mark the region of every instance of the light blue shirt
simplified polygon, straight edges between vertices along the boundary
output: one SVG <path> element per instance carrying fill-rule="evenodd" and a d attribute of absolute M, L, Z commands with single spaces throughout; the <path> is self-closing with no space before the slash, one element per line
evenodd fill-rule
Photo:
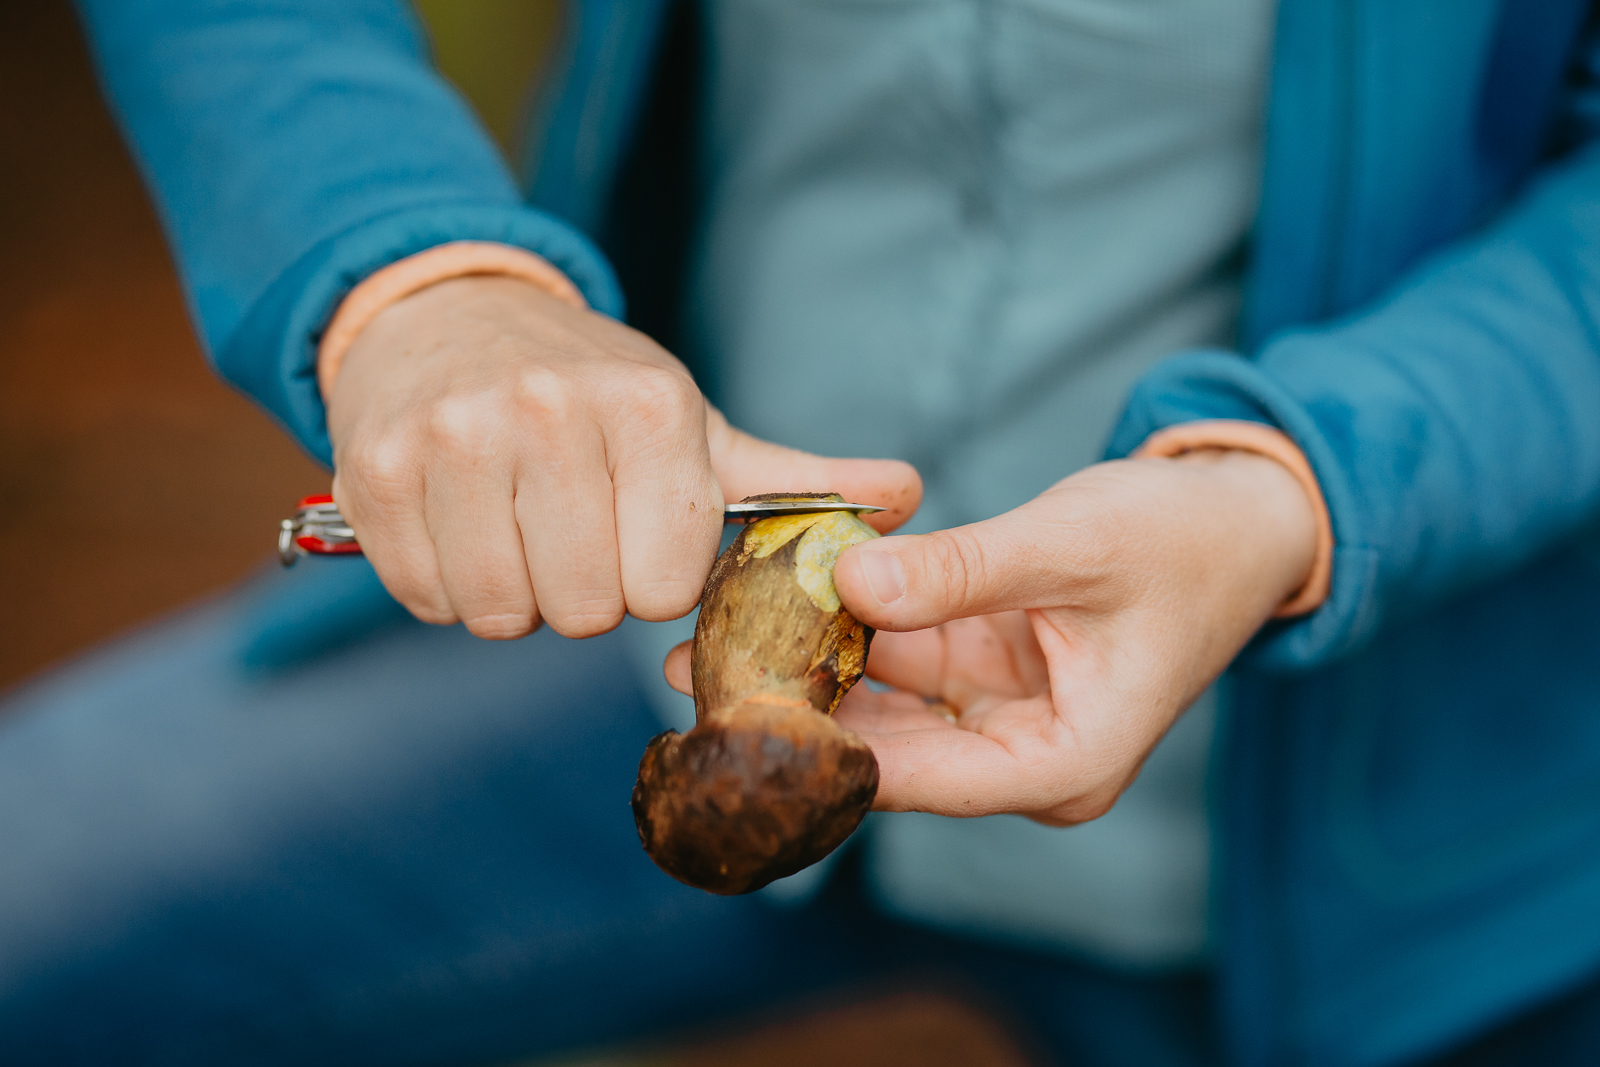
<path fill-rule="evenodd" d="M 761 436 L 817 452 L 906 458 L 924 475 L 926 500 L 908 533 L 978 521 L 1017 506 L 1100 455 L 1129 388 L 1157 360 L 1181 348 L 1231 341 L 1241 292 L 1234 260 L 1255 210 L 1273 0 L 709 0 L 705 177 L 710 207 L 691 282 L 691 346 L 721 371 L 722 397 L 732 422 Z M 875 817 L 867 837 L 869 873 L 881 901 L 902 916 L 960 931 L 1066 950 L 1127 967 L 1171 967 L 1205 955 L 1209 843 L 1203 791 L 1215 701 L 1208 697 L 1179 722 L 1110 815 L 1077 829 L 1050 829 L 1015 816 L 962 821 L 918 814 Z"/>

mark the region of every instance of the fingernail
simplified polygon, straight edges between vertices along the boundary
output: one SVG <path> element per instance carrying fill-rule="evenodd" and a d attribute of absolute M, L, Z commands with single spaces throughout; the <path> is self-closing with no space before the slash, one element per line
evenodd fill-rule
<path fill-rule="evenodd" d="M 857 553 L 863 574 L 870 591 L 881 604 L 887 605 L 901 598 L 906 593 L 904 569 L 900 560 L 892 552 L 863 549 Z"/>

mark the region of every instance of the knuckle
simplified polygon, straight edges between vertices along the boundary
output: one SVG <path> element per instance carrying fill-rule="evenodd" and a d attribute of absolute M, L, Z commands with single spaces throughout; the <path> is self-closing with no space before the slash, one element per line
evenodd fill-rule
<path fill-rule="evenodd" d="M 536 620 L 530 612 L 484 612 L 467 617 L 464 621 L 466 627 L 474 636 L 489 640 L 513 640 L 528 635 L 535 628 Z"/>
<path fill-rule="evenodd" d="M 704 583 L 695 583 L 684 580 L 665 580 L 649 583 L 640 583 L 637 588 L 630 588 L 627 599 L 628 611 L 643 621 L 660 622 L 679 618 L 686 614 L 698 603 Z"/>
<path fill-rule="evenodd" d="M 985 552 L 982 543 L 969 529 L 958 528 L 942 532 L 934 538 L 935 548 L 931 555 L 931 563 L 940 585 L 956 603 L 966 604 L 984 586 L 986 570 Z"/>
<path fill-rule="evenodd" d="M 546 610 L 546 620 L 555 631 L 565 637 L 578 639 L 597 636 L 615 629 L 622 622 L 625 615 L 620 599 L 613 596 L 578 601 L 555 610 Z"/>
<path fill-rule="evenodd" d="M 704 400 L 697 387 L 685 373 L 669 368 L 646 367 L 631 374 L 628 390 L 628 399 L 632 417 L 644 427 L 657 432 L 678 430 L 687 425 L 701 426 L 704 421 Z"/>
<path fill-rule="evenodd" d="M 450 625 L 460 620 L 440 584 L 431 554 L 404 550 L 380 541 L 366 546 L 368 558 L 388 594 L 421 622 L 438 625 Z"/>
<path fill-rule="evenodd" d="M 492 449 L 498 430 L 497 420 L 487 406 L 475 399 L 456 397 L 447 397 L 434 402 L 427 412 L 426 423 L 428 438 L 433 447 L 444 455 L 456 460 L 472 460 L 484 455 Z"/>
<path fill-rule="evenodd" d="M 386 502 L 403 492 L 417 481 L 418 466 L 411 450 L 398 442 L 385 439 L 371 442 L 357 448 L 348 456 L 347 469 L 352 476 L 359 481 L 366 495 L 381 503 Z"/>
<path fill-rule="evenodd" d="M 442 606 L 425 599 L 413 597 L 399 597 L 400 601 L 413 616 L 425 623 L 436 625 L 452 625 L 460 620 L 455 612 L 447 606 Z"/>
<path fill-rule="evenodd" d="M 579 398 L 573 385 L 566 376 L 549 367 L 534 367 L 525 369 L 519 373 L 512 387 L 512 403 L 519 416 L 530 419 L 537 425 L 563 425 L 570 421 L 576 409 Z"/>

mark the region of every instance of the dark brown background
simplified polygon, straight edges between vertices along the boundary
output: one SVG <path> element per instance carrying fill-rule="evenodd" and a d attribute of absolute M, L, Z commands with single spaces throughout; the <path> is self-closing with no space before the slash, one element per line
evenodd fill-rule
<path fill-rule="evenodd" d="M 265 561 L 276 522 L 299 495 L 325 487 L 328 478 L 248 403 L 210 376 L 191 333 L 157 224 L 97 93 L 68 6 L 59 2 L 0 4 L 0 141 L 5 154 L 0 180 L 0 405 L 0 686 L 6 686 L 95 642 L 227 584 Z"/>
<path fill-rule="evenodd" d="M 269 561 L 276 525 L 302 494 L 325 491 L 329 478 L 257 410 L 210 375 L 191 332 L 157 223 L 98 93 L 67 2 L 0 2 L 0 243 L 0 645 L 0 690 L 101 640 L 223 587 Z M 547 0 L 430 0 L 421 5 L 434 27 L 440 60 L 455 72 L 503 143 L 511 140 L 525 89 L 553 25 L 555 5 Z"/>
<path fill-rule="evenodd" d="M 88 647 L 231 584 L 254 568 L 270 566 L 276 524 L 301 494 L 324 491 L 329 478 L 249 403 L 209 374 L 190 329 L 157 222 L 98 94 L 66 0 L 0 2 L 0 333 L 0 689 L 8 688 Z M 875 991 L 860 1003 L 802 1007 L 716 1035 L 579 1062 L 595 1067 L 722 1067 L 827 1063 L 844 1067 L 1012 1067 L 1023 1062 L 1011 1041 L 983 1013 L 941 994 Z M 441 67 L 471 96 L 491 130 L 507 145 L 555 13 L 552 0 L 423 0 Z"/>

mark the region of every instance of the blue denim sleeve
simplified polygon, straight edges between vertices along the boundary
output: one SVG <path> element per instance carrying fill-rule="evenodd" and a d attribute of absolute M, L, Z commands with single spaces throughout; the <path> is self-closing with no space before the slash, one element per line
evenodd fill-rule
<path fill-rule="evenodd" d="M 622 296 L 608 265 L 586 238 L 560 220 L 524 205 L 509 172 L 470 108 L 432 68 L 424 34 L 407 3 L 390 0 L 78 0 L 80 12 L 112 110 L 126 134 L 163 222 L 203 344 L 220 375 L 254 397 L 323 463 L 332 462 L 314 371 L 316 342 L 333 310 L 352 286 L 379 267 L 434 245 L 458 239 L 492 240 L 521 246 L 545 257 L 570 276 L 597 310 L 619 316 Z"/>
<path fill-rule="evenodd" d="M 1496 224 L 1420 266 L 1382 301 L 1343 321 L 1278 336 L 1252 362 L 1223 352 L 1188 352 L 1160 365 L 1138 385 L 1112 441 L 1112 455 L 1126 455 L 1155 429 L 1199 418 L 1243 418 L 1279 426 L 1299 444 L 1315 469 L 1330 509 L 1336 542 L 1331 596 L 1318 612 L 1270 626 L 1246 652 L 1246 663 L 1271 670 L 1315 667 L 1356 648 L 1386 622 L 1432 604 L 1459 588 L 1507 573 L 1593 522 L 1600 509 L 1600 149 L 1590 147 L 1548 170 Z"/>

